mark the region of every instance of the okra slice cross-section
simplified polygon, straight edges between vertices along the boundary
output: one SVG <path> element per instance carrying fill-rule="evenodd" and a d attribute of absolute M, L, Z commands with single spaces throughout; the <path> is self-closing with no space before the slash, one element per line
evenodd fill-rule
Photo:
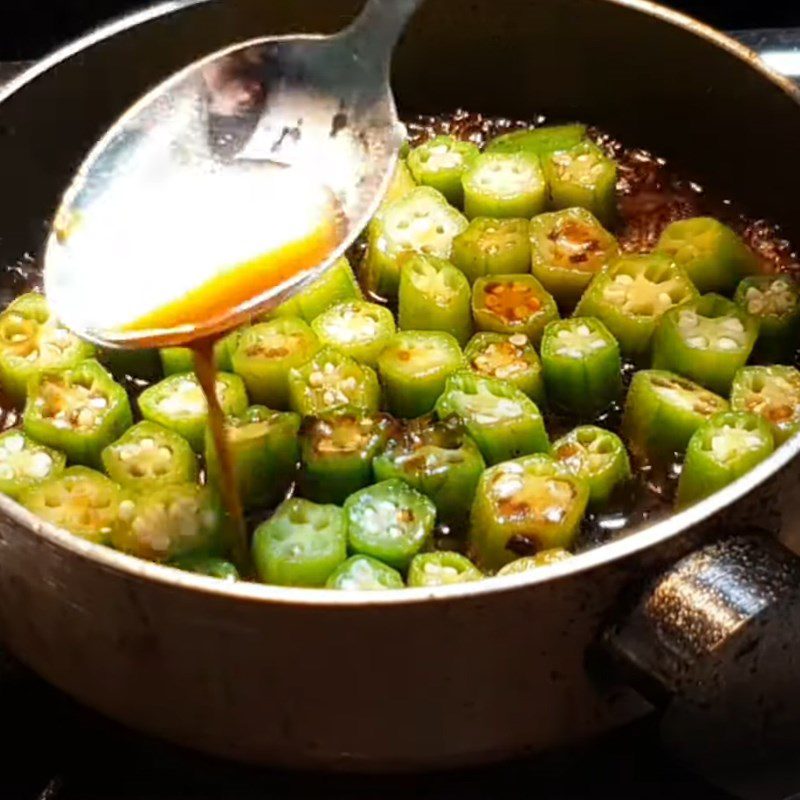
<path fill-rule="evenodd" d="M 604 410 L 620 396 L 622 388 L 620 351 L 617 342 L 608 330 L 599 320 L 588 317 L 575 317 L 549 323 L 545 330 L 541 346 L 542 366 L 548 401 L 560 409 L 585 417 L 595 415 Z"/>
<path fill-rule="evenodd" d="M 684 451 L 692 435 L 702 423 L 716 413 L 728 410 L 727 401 L 696 383 L 671 372 L 660 370 L 641 370 L 634 375 L 626 399 L 622 422 L 622 433 L 632 453 L 640 458 L 657 461 L 670 459 L 676 454 Z"/>
<path fill-rule="evenodd" d="M 720 394 L 727 394 L 737 370 L 746 364 L 758 336 L 758 323 L 730 301 L 717 294 L 706 294 L 697 299 L 666 312 L 659 322 L 653 341 L 653 368 L 674 371 Z"/>
<path fill-rule="evenodd" d="M 464 274 L 447 261 L 415 254 L 405 260 L 402 267 L 398 303 L 398 324 L 402 330 L 430 330 L 450 333 L 463 347 L 472 333 L 472 323 L 470 305 L 471 297 L 470 286 Z"/>
<path fill-rule="evenodd" d="M 414 588 L 423 588 L 469 582 L 480 580 L 483 576 L 482 572 L 465 556 L 459 553 L 450 551 L 419 553 L 411 562 L 408 572 L 408 586 Z"/>
<path fill-rule="evenodd" d="M 105 471 L 111 478 L 124 487 L 144 491 L 167 484 L 195 482 L 198 474 L 197 459 L 188 442 L 176 433 L 156 423 L 145 420 L 128 429 L 122 436 L 103 450 L 101 456 Z"/>
<path fill-rule="evenodd" d="M 492 332 L 481 332 L 474 335 L 467 345 L 465 352 L 468 367 L 474 372 L 482 376 L 506 380 L 522 391 L 536 403 L 543 403 L 545 399 L 544 382 L 540 359 L 528 338 L 523 334 L 504 334 Z"/>
<path fill-rule="evenodd" d="M 533 401 L 512 385 L 502 380 L 481 377 L 468 371 L 459 371 L 448 379 L 445 390 L 436 405 L 437 416 L 443 420 L 453 415 L 461 419 L 469 434 L 475 441 L 488 464 L 493 464 L 522 455 L 549 451 L 549 442 L 541 414 Z"/>
<path fill-rule="evenodd" d="M 404 588 L 403 578 L 397 570 L 372 557 L 364 555 L 356 555 L 349 558 L 337 567 L 329 577 L 325 585 L 328 589 L 347 591 L 371 591 L 400 589 Z"/>
<path fill-rule="evenodd" d="M 280 585 L 316 587 L 323 586 L 330 575 L 347 557 L 346 517 L 343 510 L 333 505 L 319 505 L 304 499 L 293 498 L 285 501 L 280 505 L 271 518 L 256 529 L 252 544 L 253 561 L 259 577 L 263 582 Z"/>
<path fill-rule="evenodd" d="M 478 278 L 488 275 L 505 274 L 523 274 L 530 271 L 530 245 L 528 231 L 529 220 L 521 218 L 511 218 L 503 219 L 483 217 L 477 217 L 471 220 L 467 229 L 453 239 L 451 261 L 467 278 L 471 285 Z"/>
<path fill-rule="evenodd" d="M 371 556 L 399 570 L 405 570 L 413 558 L 429 540 L 432 534 L 436 518 L 436 508 L 429 498 L 412 488 L 402 480 L 390 479 L 359 490 L 349 497 L 344 505 L 347 523 L 349 549 L 354 553 Z"/>
<path fill-rule="evenodd" d="M 628 455 L 624 445 L 618 436 L 612 432 L 596 426 L 587 425 L 577 427 L 555 442 L 552 449 L 552 457 L 571 473 L 584 480 L 590 491 L 589 502 L 590 506 L 597 508 L 605 505 L 615 488 L 632 478 Z"/>
<path fill-rule="evenodd" d="M 679 481 L 676 501 L 678 506 L 685 506 L 698 501 L 716 492 L 743 475 L 770 455 L 774 449 L 773 436 L 768 423 L 761 417 L 749 412 L 728 411 L 715 415 L 698 428 L 689 442 Z"/>
<path fill-rule="evenodd" d="M 543 211 L 547 202 L 547 186 L 538 157 L 527 153 L 484 153 L 478 157 L 462 177 L 465 213 L 468 218 L 483 217 L 509 218 L 530 217 Z"/>
<path fill-rule="evenodd" d="M 487 570 L 496 570 L 517 558 L 553 548 L 568 548 L 575 539 L 588 502 L 589 490 L 586 484 L 548 456 L 537 454 L 501 463 L 486 470 L 480 481 L 472 508 L 469 538 L 470 550 L 479 565 Z"/>
<path fill-rule="evenodd" d="M 12 429 L 0 435 L 0 492 L 16 499 L 25 489 L 57 476 L 63 471 L 66 463 L 66 456 L 57 450 L 38 443 L 19 429 Z"/>
<path fill-rule="evenodd" d="M 731 408 L 735 411 L 745 411 L 752 412 L 762 417 L 770 424 L 776 445 L 782 444 L 800 429 L 800 371 L 793 367 L 781 365 L 745 367 L 738 371 L 734 379 L 731 390 Z"/>
<path fill-rule="evenodd" d="M 395 332 L 395 322 L 392 314 L 386 307 L 364 301 L 350 301 L 338 304 L 319 315 L 312 323 L 312 329 L 323 346 L 331 347 L 361 363 L 372 367 L 376 366 L 378 357 Z"/>
<path fill-rule="evenodd" d="M 734 299 L 737 305 L 759 323 L 758 336 L 755 347 L 755 352 L 759 358 L 767 362 L 772 361 L 791 360 L 798 348 L 798 333 L 800 333 L 800 299 L 797 283 L 787 275 L 754 275 L 741 281 L 737 287 Z"/>
<path fill-rule="evenodd" d="M 481 278 L 474 282 L 472 300 L 472 311 L 476 327 L 480 330 L 511 334 L 520 333 L 526 335 L 535 345 L 539 343 L 543 331 L 546 324 L 559 316 L 557 306 L 553 298 L 532 275 L 501 275 Z"/>
<path fill-rule="evenodd" d="M 42 372 L 30 380 L 28 397 L 23 415 L 23 426 L 26 433 L 41 443 L 63 451 L 70 462 L 90 466 L 100 466 L 102 449 L 118 438 L 132 423 L 132 413 L 126 392 L 96 360 L 88 359 L 69 369 Z"/>
<path fill-rule="evenodd" d="M 441 192 L 450 203 L 460 207 L 463 203 L 462 176 L 480 154 L 476 145 L 470 142 L 460 141 L 451 136 L 437 136 L 410 151 L 407 159 L 408 167 L 417 183 L 431 187 Z"/>
<path fill-rule="evenodd" d="M 697 291 L 685 272 L 667 257 L 659 254 L 622 255 L 594 278 L 584 293 L 575 310 L 575 315 L 595 317 L 602 321 L 617 340 L 623 355 L 641 359 L 650 352 L 652 338 L 658 321 L 665 312 L 674 307 L 697 297 Z"/>

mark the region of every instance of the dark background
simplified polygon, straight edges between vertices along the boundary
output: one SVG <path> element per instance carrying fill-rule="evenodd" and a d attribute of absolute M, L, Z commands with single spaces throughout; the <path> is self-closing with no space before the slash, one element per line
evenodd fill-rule
<path fill-rule="evenodd" d="M 103 20 L 116 16 L 126 11 L 147 5 L 146 0 L 0 0 L 0 60 L 33 58 L 43 54 L 67 39 L 72 38 Z M 720 28 L 732 29 L 750 27 L 774 27 L 800 25 L 800 11 L 797 7 L 797 0 L 663 0 L 669 5 L 692 14 Z"/>

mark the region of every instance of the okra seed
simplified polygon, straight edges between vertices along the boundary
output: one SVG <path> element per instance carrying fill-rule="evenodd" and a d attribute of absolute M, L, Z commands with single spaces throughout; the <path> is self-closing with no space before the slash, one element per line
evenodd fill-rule
<path fill-rule="evenodd" d="M 309 385 L 313 388 L 317 388 L 321 386 L 324 382 L 324 378 L 321 372 L 315 370 L 309 377 Z"/>
<path fill-rule="evenodd" d="M 728 337 L 720 337 L 716 343 L 717 349 L 724 351 L 737 351 L 740 347 L 739 343 L 733 339 Z"/>
<path fill-rule="evenodd" d="M 705 336 L 700 335 L 687 338 L 686 342 L 688 346 L 700 349 L 704 349 L 708 347 L 708 341 Z"/>
<path fill-rule="evenodd" d="M 510 337 L 509 342 L 517 347 L 524 347 L 527 343 L 527 337 L 522 334 L 515 334 Z"/>
<path fill-rule="evenodd" d="M 28 474 L 36 478 L 44 478 L 50 473 L 53 463 L 52 457 L 47 453 L 41 451 L 34 453 L 31 457 L 27 470 Z"/>
<path fill-rule="evenodd" d="M 9 453 L 20 453 L 24 448 L 24 440 L 22 436 L 14 435 L 16 436 L 10 436 L 6 438 L 3 444 L 4 449 Z"/>
<path fill-rule="evenodd" d="M 14 468 L 7 464 L 2 464 L 0 467 L 0 479 L 7 480 L 11 480 L 16 476 L 16 472 Z"/>

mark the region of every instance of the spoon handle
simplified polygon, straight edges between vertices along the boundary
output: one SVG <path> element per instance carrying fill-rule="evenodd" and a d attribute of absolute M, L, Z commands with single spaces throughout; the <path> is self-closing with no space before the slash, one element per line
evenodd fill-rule
<path fill-rule="evenodd" d="M 393 49 L 410 19 L 425 0 L 367 0 L 361 12 L 345 33 L 359 57 L 374 64 L 388 69 Z"/>

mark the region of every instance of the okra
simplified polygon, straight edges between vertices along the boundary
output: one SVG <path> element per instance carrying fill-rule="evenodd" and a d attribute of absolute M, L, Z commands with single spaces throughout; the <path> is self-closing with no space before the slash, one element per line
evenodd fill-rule
<path fill-rule="evenodd" d="M 194 353 L 190 348 L 182 347 L 162 348 L 158 351 L 161 363 L 162 371 L 165 376 L 194 371 Z M 229 372 L 233 371 L 232 360 L 232 355 L 236 348 L 245 328 L 239 328 L 215 342 L 213 349 L 213 356 L 216 369 Z"/>
<path fill-rule="evenodd" d="M 479 151 L 476 145 L 470 142 L 460 141 L 451 136 L 438 136 L 411 150 L 407 160 L 408 166 L 415 180 L 419 184 L 431 187 L 441 192 L 450 204 L 460 207 L 463 203 L 462 175 L 472 165 L 479 155 Z"/>
<path fill-rule="evenodd" d="M 624 255 L 612 261 L 610 265 L 593 278 L 574 311 L 576 315 L 594 317 L 603 322 L 618 342 L 623 355 L 642 360 L 650 351 L 652 338 L 658 321 L 667 310 L 698 297 L 698 292 L 684 271 L 663 254 Z"/>
<path fill-rule="evenodd" d="M 404 588 L 403 578 L 398 571 L 376 559 L 365 555 L 357 555 L 349 558 L 336 568 L 325 583 L 326 588 L 347 591 L 368 591 Z"/>
<path fill-rule="evenodd" d="M 385 402 L 388 410 L 396 416 L 408 418 L 417 417 L 432 411 L 449 375 L 464 366 L 463 354 L 456 339 L 448 333 L 424 331 L 402 331 L 397 333 L 379 357 L 378 366 Z"/>
<path fill-rule="evenodd" d="M 509 218 L 520 217 L 529 218 L 545 209 L 547 202 L 547 186 L 540 162 L 537 156 L 525 153 L 495 153 L 481 154 L 463 175 L 462 180 L 465 213 L 468 218 L 483 217 Z"/>
<path fill-rule="evenodd" d="M 359 490 L 350 496 L 343 505 L 347 521 L 349 551 L 354 553 L 373 557 L 397 569 L 405 571 L 413 558 L 427 543 L 431 538 L 436 518 L 436 508 L 429 498 L 412 488 L 402 480 L 390 479 Z"/>
<path fill-rule="evenodd" d="M 68 369 L 42 371 L 31 379 L 23 417 L 23 426 L 26 433 L 41 443 L 63 451 L 71 463 L 97 467 L 101 465 L 101 453 L 104 447 L 118 438 L 132 423 L 132 413 L 126 392 L 96 360 L 88 359 Z"/>
<path fill-rule="evenodd" d="M 414 179 L 409 168 L 405 157 L 401 157 L 398 161 L 389 186 L 376 213 L 378 215 L 382 213 L 388 205 L 400 199 L 418 186 Z"/>
<path fill-rule="evenodd" d="M 523 334 L 505 334 L 490 332 L 481 332 L 474 335 L 467 345 L 465 355 L 468 367 L 477 374 L 487 377 L 505 380 L 514 385 L 537 403 L 544 403 L 545 399 L 544 383 L 540 359 L 527 337 Z"/>
<path fill-rule="evenodd" d="M 40 483 L 28 487 L 19 493 L 19 502 L 34 514 L 54 525 L 91 542 L 107 544 L 119 526 L 119 515 L 121 503 L 125 502 L 126 498 L 121 488 L 106 476 L 89 468 L 77 466 L 72 467 Z"/>
<path fill-rule="evenodd" d="M 504 566 L 497 572 L 497 576 L 503 576 L 522 573 L 528 571 L 564 561 L 572 558 L 572 554 L 568 551 L 562 548 L 554 548 L 542 551 L 532 556 L 526 556 L 514 560 Z"/>
<path fill-rule="evenodd" d="M 28 382 L 45 370 L 72 368 L 95 353 L 93 346 L 83 341 L 57 322 L 53 316 L 44 297 L 36 292 L 18 296 L 0 315 L 0 386 L 13 402 L 20 405 L 25 401 Z"/>
<path fill-rule="evenodd" d="M 708 217 L 697 217 L 672 222 L 664 229 L 657 246 L 657 251 L 664 253 L 682 267 L 701 292 L 717 291 L 726 293 L 733 290 L 739 280 L 757 269 L 758 261 L 755 255 L 732 229 L 715 219 Z"/>
<path fill-rule="evenodd" d="M 378 410 L 380 403 L 380 389 L 375 371 L 332 348 L 324 348 L 302 367 L 292 369 L 289 374 L 289 407 L 302 416 L 316 416 L 342 409 L 357 409 L 365 413 L 372 413 Z"/>
<path fill-rule="evenodd" d="M 452 263 L 464 273 L 470 283 L 483 276 L 501 274 L 523 274 L 530 271 L 530 243 L 528 233 L 528 220 L 516 218 L 502 219 L 482 217 L 477 217 L 471 220 L 468 227 L 453 239 L 451 259 Z"/>
<path fill-rule="evenodd" d="M 731 388 L 731 408 L 735 411 L 748 411 L 763 417 L 771 426 L 776 446 L 783 443 L 800 429 L 800 371 L 791 366 L 775 365 L 744 367 L 737 372 Z"/>
<path fill-rule="evenodd" d="M 300 426 L 300 417 L 295 413 L 272 411 L 258 404 L 246 409 L 242 414 L 226 416 L 223 433 L 232 464 L 238 495 L 245 511 L 272 506 L 283 498 L 293 482 L 299 456 L 298 433 Z M 209 483 L 216 487 L 221 487 L 221 475 L 219 459 L 210 429 L 205 430 L 205 458 Z"/>
<path fill-rule="evenodd" d="M 66 456 L 57 450 L 38 443 L 19 429 L 11 429 L 0 435 L 0 493 L 17 499 L 23 491 L 59 475 L 63 472 L 66 462 Z"/>
<path fill-rule="evenodd" d="M 688 446 L 678 485 L 676 501 L 679 507 L 687 506 L 712 494 L 742 476 L 772 453 L 774 449 L 773 435 L 769 425 L 762 417 L 749 412 L 729 411 L 714 416 L 704 423 L 693 435 Z"/>
<path fill-rule="evenodd" d="M 463 346 L 472 334 L 472 323 L 470 305 L 471 297 L 470 286 L 465 275 L 450 263 L 442 259 L 414 254 L 403 262 L 399 287 L 398 318 L 399 327 L 404 330 L 431 330 L 449 333 Z"/>
<path fill-rule="evenodd" d="M 571 473 L 584 480 L 589 489 L 589 505 L 596 508 L 604 506 L 616 488 L 631 479 L 631 470 L 628 455 L 624 445 L 618 436 L 612 432 L 592 425 L 578 426 L 554 443 L 552 451 L 553 458 Z"/>
<path fill-rule="evenodd" d="M 607 156 L 603 151 L 592 142 L 584 141 L 564 150 L 555 151 L 544 160 L 544 171 L 549 191 L 549 205 L 555 209 L 563 209 L 575 207 L 585 208 L 606 226 L 616 218 L 616 194 L 617 166 L 615 161 Z"/>
<path fill-rule="evenodd" d="M 379 481 L 400 479 L 431 499 L 435 505 L 439 522 L 458 528 L 467 516 L 473 495 L 485 463 L 478 447 L 456 418 L 437 423 L 424 418 L 410 423 L 389 441 L 385 449 L 373 462 L 374 477 Z"/>
<path fill-rule="evenodd" d="M 771 362 L 792 360 L 798 348 L 798 334 L 800 334 L 800 306 L 797 283 L 788 276 L 780 274 L 754 276 L 748 277 L 741 281 L 737 287 L 734 300 L 743 310 L 759 323 L 759 331 L 754 351 L 761 360 Z"/>
<path fill-rule="evenodd" d="M 208 412 L 206 400 L 201 387 L 194 373 L 184 373 L 170 376 L 145 390 L 138 398 L 138 405 L 143 418 L 159 424 L 181 436 L 188 441 L 194 451 L 199 453 L 203 451 Z M 239 376 L 219 371 L 216 375 L 216 389 L 219 402 L 224 415 L 242 414 L 248 405 L 247 393 L 244 384 Z"/>
<path fill-rule="evenodd" d="M 242 378 L 253 401 L 278 410 L 289 409 L 289 374 L 291 369 L 301 366 L 310 360 L 320 348 L 319 340 L 307 323 L 296 317 L 285 317 L 254 325 L 243 333 L 232 355 L 233 371 Z"/>
<path fill-rule="evenodd" d="M 356 300 L 338 304 L 317 317 L 312 324 L 312 329 L 323 346 L 331 347 L 356 360 L 371 367 L 376 367 L 378 357 L 396 331 L 393 314 L 383 306 L 363 301 Z"/>
<path fill-rule="evenodd" d="M 333 505 L 319 505 L 304 499 L 292 498 L 283 502 L 268 521 L 261 524 L 255 531 L 252 544 L 253 561 L 259 578 L 266 583 L 290 586 L 321 587 L 347 556 L 347 525 L 344 510 Z"/>
<path fill-rule="evenodd" d="M 198 555 L 190 555 L 176 559 L 170 563 L 170 566 L 190 572 L 231 582 L 240 581 L 240 575 L 234 564 L 223 558 Z"/>
<path fill-rule="evenodd" d="M 120 501 L 118 513 L 121 523 L 111 531 L 111 542 L 117 549 L 142 558 L 160 562 L 169 562 L 188 555 L 223 555 L 225 548 L 225 532 L 226 518 L 219 498 L 210 488 L 191 484 L 173 484 L 142 493 L 133 494 Z"/>
<path fill-rule="evenodd" d="M 561 307 L 573 307 L 594 276 L 610 263 L 618 255 L 619 249 L 616 239 L 605 229 L 591 212 L 582 208 L 568 208 L 564 210 L 537 215 L 530 221 L 531 272 L 552 295 Z"/>
<path fill-rule="evenodd" d="M 692 435 L 706 420 L 717 413 L 728 410 L 727 401 L 696 383 L 671 372 L 659 370 L 641 370 L 634 375 L 626 399 L 622 422 L 622 433 L 632 453 L 638 457 L 650 460 L 668 460 L 685 450 Z"/>
<path fill-rule="evenodd" d="M 188 442 L 176 433 L 156 423 L 145 420 L 128 429 L 120 438 L 103 449 L 101 457 L 105 471 L 111 478 L 125 488 L 146 491 L 166 484 L 187 483 L 196 481 L 198 474 L 197 459 Z"/>
<path fill-rule="evenodd" d="M 521 130 L 501 135 L 491 140 L 486 147 L 486 152 L 495 152 L 508 153 L 527 152 L 543 158 L 556 151 L 568 149 L 582 142 L 586 137 L 586 126 L 582 124 L 566 124 L 568 125 L 548 126 L 527 130 Z"/>
<path fill-rule="evenodd" d="M 653 368 L 673 371 L 687 377 L 719 394 L 727 394 L 737 370 L 746 364 L 758 336 L 758 322 L 731 301 L 716 294 L 706 294 L 697 299 L 665 313 L 659 322 L 653 341 Z"/>
<path fill-rule="evenodd" d="M 396 299 L 399 286 L 401 267 L 401 257 L 404 253 L 415 252 L 446 259 L 450 257 L 453 238 L 467 227 L 467 221 L 461 213 L 449 205 L 441 193 L 429 187 L 418 187 L 388 206 L 370 222 L 368 230 L 368 247 L 364 267 L 367 286 L 377 296 L 389 299 Z"/>
<path fill-rule="evenodd" d="M 480 580 L 484 574 L 464 555 L 450 551 L 422 553 L 415 556 L 409 567 L 407 580 L 410 588 L 423 588 L 469 582 Z"/>
<path fill-rule="evenodd" d="M 603 411 L 620 396 L 622 389 L 621 371 L 622 367 L 618 343 L 601 321 L 590 317 L 575 317 L 549 323 L 545 329 L 541 345 L 542 366 L 548 401 L 556 407 L 583 417 L 593 416 Z"/>
<path fill-rule="evenodd" d="M 497 570 L 517 558 L 556 548 L 568 548 L 575 539 L 588 502 L 589 490 L 585 483 L 548 456 L 537 454 L 501 463 L 484 471 L 472 505 L 469 538 L 470 549 L 478 565 L 488 570 Z"/>
<path fill-rule="evenodd" d="M 550 445 L 542 416 L 533 401 L 510 383 L 498 379 L 486 378 L 465 370 L 457 372 L 447 380 L 445 390 L 436 404 L 436 412 L 440 419 L 444 420 L 453 415 L 461 419 L 467 431 L 474 440 L 488 464 L 494 464 L 526 454 L 548 452 Z"/>
<path fill-rule="evenodd" d="M 394 422 L 388 415 L 380 414 L 368 415 L 346 411 L 341 413 L 306 419 L 300 433 L 301 467 L 299 485 L 299 493 L 315 502 L 341 504 L 354 492 L 372 483 L 373 459 L 382 450 L 395 426 Z"/>
<path fill-rule="evenodd" d="M 512 334 L 522 334 L 528 337 L 534 345 L 538 344 L 547 323 L 559 317 L 558 309 L 554 299 L 532 275 L 501 275 L 481 278 L 475 281 L 473 288 L 472 303 L 473 319 L 478 330 Z"/>

